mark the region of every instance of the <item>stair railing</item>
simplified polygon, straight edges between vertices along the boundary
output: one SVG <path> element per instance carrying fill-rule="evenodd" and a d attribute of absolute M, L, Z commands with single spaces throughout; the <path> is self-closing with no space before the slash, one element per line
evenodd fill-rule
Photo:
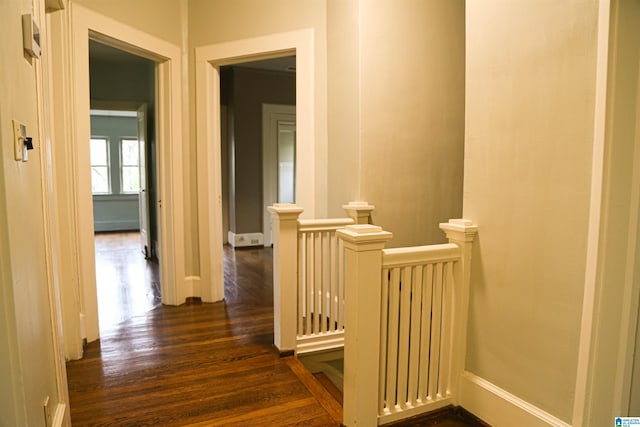
<path fill-rule="evenodd" d="M 275 204 L 267 209 L 272 213 L 274 245 L 273 259 L 274 317 L 274 343 L 282 355 L 296 354 L 339 348 L 343 347 L 345 318 L 344 299 L 345 292 L 344 279 L 344 250 L 341 242 L 336 236 L 336 230 L 355 224 L 367 224 L 374 207 L 365 202 L 352 202 L 342 207 L 347 212 L 348 218 L 326 219 L 298 219 L 304 209 L 294 204 Z"/>
<path fill-rule="evenodd" d="M 379 425 L 410 417 L 451 404 L 458 405 L 458 384 L 464 365 L 470 270 L 471 246 L 478 228 L 467 220 L 451 220 L 440 226 L 450 240 L 448 244 L 392 249 L 384 249 L 386 242 L 393 236 L 379 227 L 368 225 L 350 225 L 336 233 L 345 247 L 346 323 L 344 343 L 344 426 Z"/>

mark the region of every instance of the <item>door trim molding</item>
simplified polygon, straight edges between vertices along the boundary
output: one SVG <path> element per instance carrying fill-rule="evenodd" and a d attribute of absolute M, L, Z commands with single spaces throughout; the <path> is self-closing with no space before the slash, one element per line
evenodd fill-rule
<path fill-rule="evenodd" d="M 222 254 L 223 239 L 222 232 L 220 136 L 220 66 L 262 59 L 296 55 L 296 110 L 298 142 L 296 163 L 305 167 L 298 167 L 296 173 L 296 199 L 300 205 L 305 207 L 305 214 L 314 217 L 316 209 L 316 168 L 314 159 L 316 147 L 314 116 L 315 118 L 314 29 L 301 30 L 197 47 L 195 51 L 196 83 L 196 121 L 198 212 L 198 223 L 200 270 L 200 287 L 196 293 L 205 301 L 218 301 L 224 297 Z"/>
<path fill-rule="evenodd" d="M 186 295 L 185 288 L 183 188 L 182 141 L 181 52 L 179 47 L 121 23 L 76 4 L 70 4 L 71 24 L 71 40 L 70 101 L 73 106 L 69 112 L 71 116 L 69 133 L 71 150 L 74 155 L 75 167 L 70 168 L 68 183 L 71 194 L 75 194 L 73 202 L 77 219 L 71 232 L 77 243 L 80 269 L 79 285 L 69 284 L 65 286 L 80 286 L 81 301 L 75 303 L 79 312 L 86 315 L 86 339 L 91 342 L 99 337 L 93 230 L 93 214 L 88 145 L 80 142 L 89 140 L 90 132 L 89 68 L 88 43 L 90 38 L 147 58 L 156 62 L 156 101 L 159 199 L 163 202 L 158 217 L 162 261 L 160 267 L 163 303 L 174 305 L 183 302 Z"/>

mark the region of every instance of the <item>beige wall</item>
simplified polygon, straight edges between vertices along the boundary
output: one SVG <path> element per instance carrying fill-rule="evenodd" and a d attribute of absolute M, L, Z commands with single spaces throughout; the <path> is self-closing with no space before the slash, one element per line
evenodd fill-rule
<path fill-rule="evenodd" d="M 295 0 L 272 0 L 267 2 L 260 0 L 246 0 L 229 2 L 225 0 L 189 0 L 189 43 L 190 119 L 189 126 L 191 135 L 195 135 L 195 74 L 193 50 L 197 47 L 235 40 L 310 28 L 314 30 L 314 70 L 316 85 L 314 89 L 315 113 L 314 117 L 316 146 L 316 204 L 319 215 L 326 215 L 326 166 L 318 168 L 317 164 L 326 165 L 326 9 L 325 0 L 308 0 L 303 2 Z M 186 232 L 196 240 L 187 244 L 195 250 L 198 246 L 195 190 L 196 172 L 195 168 L 190 168 L 191 174 L 190 180 L 192 192 L 192 225 Z M 192 261 L 192 265 L 186 268 L 195 272 L 199 270 L 197 257 L 190 257 L 187 249 L 187 259 Z M 196 160 L 195 144 L 190 154 L 190 163 L 195 166 Z"/>
<path fill-rule="evenodd" d="M 373 215 L 374 223 L 395 234 L 389 246 L 403 246 L 439 243 L 445 240 L 437 224 L 461 215 L 462 207 L 464 117 L 464 1 L 414 0 L 391 1 L 381 0 L 360 1 L 360 137 L 361 197 L 377 207 Z"/>
<path fill-rule="evenodd" d="M 467 362 L 468 370 L 569 423 L 572 415 L 585 269 L 595 103 L 597 2 L 577 0 L 559 2 L 551 9 L 548 2 L 539 0 L 515 2 L 467 0 L 466 117 L 464 200 L 464 217 L 474 220 L 480 227 L 479 238 L 474 250 Z"/>
<path fill-rule="evenodd" d="M 350 201 L 360 200 L 360 117 L 359 108 L 360 104 L 359 31 L 359 1 L 327 0 L 327 98 L 328 106 L 327 113 L 328 155 L 327 169 L 328 191 L 328 217 L 343 217 L 345 214 L 341 207 Z"/>
<path fill-rule="evenodd" d="M 56 385 L 56 376 L 47 271 L 44 248 L 46 244 L 44 226 L 41 162 L 42 147 L 45 142 L 39 131 L 38 109 L 42 104 L 42 96 L 38 94 L 36 70 L 41 66 L 42 60 L 28 61 L 23 55 L 21 15 L 36 10 L 36 16 L 43 14 L 44 8 L 42 2 L 27 0 L 13 0 L 3 2 L 0 18 L 0 55 L 2 62 L 0 69 L 0 87 L 3 95 L 0 104 L 0 226 L 0 376 L 0 426 L 36 425 L 44 425 L 43 404 L 45 397 L 50 396 L 52 408 L 59 403 Z M 17 119 L 27 126 L 28 136 L 32 136 L 35 149 L 29 152 L 29 162 L 14 161 L 12 119 Z M 45 20 L 39 20 L 43 42 L 47 40 Z"/>
<path fill-rule="evenodd" d="M 71 0 L 75 3 L 80 4 L 101 14 L 107 16 L 132 27 L 177 45 L 181 45 L 182 39 L 182 28 L 181 24 L 182 4 L 187 0 L 137 0 L 133 1 L 127 0 Z"/>

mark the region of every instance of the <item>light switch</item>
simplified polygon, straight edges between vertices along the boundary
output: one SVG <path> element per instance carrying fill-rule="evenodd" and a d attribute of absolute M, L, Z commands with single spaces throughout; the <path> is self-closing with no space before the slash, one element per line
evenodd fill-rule
<path fill-rule="evenodd" d="M 14 142 L 13 141 L 14 149 L 14 157 L 16 161 L 24 161 L 24 143 L 26 135 L 26 125 L 22 124 L 16 120 L 13 120 L 13 124 Z"/>

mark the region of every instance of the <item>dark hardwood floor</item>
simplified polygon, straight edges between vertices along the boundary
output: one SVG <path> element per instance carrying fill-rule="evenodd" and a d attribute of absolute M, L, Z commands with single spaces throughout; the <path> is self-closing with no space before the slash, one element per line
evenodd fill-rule
<path fill-rule="evenodd" d="M 89 344 L 82 360 L 67 362 L 72 424 L 76 426 L 139 426 L 232 425 L 281 426 L 299 424 L 317 426 L 339 426 L 342 415 L 340 406 L 322 386 L 318 387 L 313 378 L 295 358 L 280 358 L 273 346 L 273 319 L 271 273 L 272 266 L 271 249 L 249 249 L 233 251 L 227 248 L 225 264 L 225 288 L 227 300 L 219 303 L 183 305 L 178 307 L 158 306 L 143 314 L 132 317 L 103 333 L 100 340 Z"/>
<path fill-rule="evenodd" d="M 126 309 L 123 321 L 101 330 L 101 339 L 88 345 L 83 360 L 67 362 L 72 426 L 286 426 L 290 425 L 339 426 L 342 419 L 342 408 L 334 396 L 294 357 L 280 358 L 273 346 L 272 249 L 250 249 L 234 250 L 225 247 L 225 301 L 211 304 L 187 304 L 176 307 L 158 305 L 136 312 Z M 479 425 L 460 422 L 454 425 L 441 416 L 443 423 L 417 424 L 417 420 L 394 425 L 431 425 L 454 426 Z M 139 276 L 127 286 L 139 286 Z"/>

